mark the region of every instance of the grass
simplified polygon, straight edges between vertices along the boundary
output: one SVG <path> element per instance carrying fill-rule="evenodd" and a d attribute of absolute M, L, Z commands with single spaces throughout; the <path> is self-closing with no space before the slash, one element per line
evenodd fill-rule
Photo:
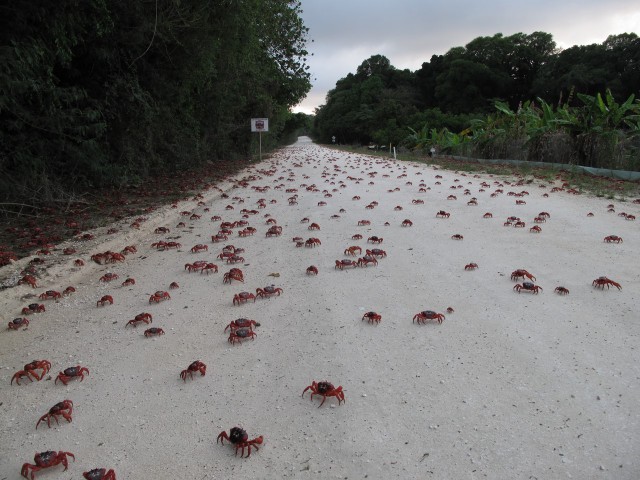
<path fill-rule="evenodd" d="M 640 182 L 615 179 L 608 177 L 600 177 L 577 171 L 561 169 L 551 166 L 533 166 L 525 164 L 516 165 L 504 164 L 487 164 L 444 157 L 431 158 L 410 153 L 397 154 L 397 159 L 403 161 L 410 161 L 432 165 L 448 170 L 469 173 L 486 174 L 500 176 L 512 176 L 532 180 L 550 183 L 563 183 L 568 184 L 568 188 L 577 190 L 582 193 L 586 193 L 612 200 L 625 201 L 631 197 L 640 197 Z M 382 151 L 374 151 L 363 148 L 348 146 L 332 146 L 334 149 L 357 153 L 364 153 L 382 158 L 389 158 L 389 153 Z"/>

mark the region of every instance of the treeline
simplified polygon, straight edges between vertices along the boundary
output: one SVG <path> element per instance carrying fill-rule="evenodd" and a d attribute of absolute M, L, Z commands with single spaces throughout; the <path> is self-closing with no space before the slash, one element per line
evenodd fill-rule
<path fill-rule="evenodd" d="M 465 46 L 452 48 L 445 55 L 435 55 L 416 72 L 394 68 L 386 57 L 377 55 L 363 61 L 355 73 L 339 80 L 327 96 L 326 103 L 317 109 L 313 133 L 320 142 L 329 142 L 333 135 L 341 143 L 402 145 L 412 148 L 435 148 L 440 152 L 469 155 L 485 158 L 508 158 L 580 164 L 590 166 L 640 170 L 640 104 L 634 97 L 640 90 L 640 39 L 633 33 L 610 36 L 602 43 L 559 50 L 549 33 L 536 32 L 529 35 L 520 33 L 505 37 L 501 34 L 476 38 Z"/>
<path fill-rule="evenodd" d="M 250 117 L 269 117 L 269 135 L 263 136 L 263 148 L 285 139 L 305 122 L 304 116 L 292 115 L 288 109 L 303 99 L 310 87 L 305 45 L 308 30 L 301 20 L 300 0 L 137 0 L 128 2 L 100 0 L 31 0 L 24 2 L 5 2 L 0 11 L 0 194 L 4 200 L 43 201 L 64 196 L 66 192 L 104 186 L 135 185 L 150 175 L 198 167 L 208 161 L 249 156 L 252 148 Z"/>

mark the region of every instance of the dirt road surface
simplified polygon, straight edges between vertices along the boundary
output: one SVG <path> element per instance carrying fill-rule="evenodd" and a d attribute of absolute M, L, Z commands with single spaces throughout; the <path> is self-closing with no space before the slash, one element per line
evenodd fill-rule
<path fill-rule="evenodd" d="M 640 302 L 639 223 L 618 216 L 621 211 L 640 217 L 640 205 L 551 190 L 556 184 L 446 171 L 433 167 L 329 150 L 303 139 L 211 190 L 155 212 L 137 231 L 122 223 L 119 236 L 96 231 L 97 239 L 81 246 L 86 267 L 73 267 L 73 259 L 60 257 L 38 280 L 38 289 L 23 285 L 0 292 L 4 325 L 20 316 L 21 308 L 36 301 L 45 305 L 47 312 L 28 315 L 29 327 L 0 333 L 0 479 L 19 479 L 22 463 L 32 463 L 35 452 L 60 449 L 76 455 L 64 474 L 60 465 L 36 474 L 38 478 L 79 478 L 91 468 L 113 468 L 118 479 L 394 478 L 521 479 L 635 479 L 640 477 Z M 248 459 L 234 456 L 234 446 L 216 444 L 217 435 L 238 425 L 245 429 L 249 439 L 264 438 Z M 228 241 L 211 242 L 222 221 L 242 221 L 242 209 L 259 211 L 246 219 L 257 233 L 241 238 L 237 226 Z M 53 366 L 42 380 L 10 385 L 13 374 L 31 361 L 47 359 Z M 227 325 L 238 317 L 257 321 L 256 338 L 231 345 Z M 343 388 L 345 403 L 329 396 L 320 408 L 321 396 L 301 395 L 312 382 L 328 381 Z M 358 259 L 374 247 L 387 252 L 375 267 L 335 269 L 335 260 Z M 73 400 L 72 422 L 35 423 L 54 405 L 66 399 Z M 233 295 L 272 285 L 282 289 L 281 295 L 233 306 Z M 108 250 L 119 251 L 129 244 L 138 249 L 121 263 L 100 265 L 90 261 L 90 255 Z M 510 276 L 515 269 L 528 269 L 542 290 L 516 292 Z M 90 370 L 83 381 L 55 382 L 58 373 L 77 364 Z M 246 249 L 239 264 L 230 265 L 217 258 L 224 245 Z M 74 285 L 76 293 L 55 301 L 28 296 Z M 218 273 L 188 273 L 184 266 L 197 260 L 215 263 Z M 424 310 L 444 314 L 444 322 L 413 323 L 413 317 Z M 179 374 L 197 359 L 208 368 L 183 382 Z M 223 275 L 233 267 L 242 269 L 245 283 L 223 284 Z M 153 323 L 127 327 L 127 322 L 144 311 L 152 315 Z M 623 287 L 595 288 L 592 281 L 604 275 Z M 178 241 L 182 248 L 159 251 L 150 245 L 159 241 Z M 296 247 L 293 237 L 320 239 L 321 245 Z M 266 237 L 268 218 L 283 228 L 280 236 Z M 168 291 L 172 299 L 149 304 L 155 291 Z M 162 328 L 166 334 L 146 339 L 143 332 L 150 327 Z M 526 223 L 523 228 L 502 226 L 511 215 Z M 379 325 L 362 319 L 369 310 L 382 315 Z M 15 278 L 26 260 L 4 268 Z M 363 248 L 354 258 L 343 253 L 349 245 Z M 114 305 L 95 306 L 104 295 L 112 295 Z M 623 237 L 621 244 L 602 241 L 608 235 Z M 541 211 L 550 214 L 545 223 L 533 223 Z M 100 282 L 107 272 L 118 274 L 118 280 Z M 208 251 L 190 253 L 195 244 L 206 244 Z M 570 290 L 567 296 L 554 292 L 559 285 Z M 184 211 L 201 215 L 199 220 L 180 215 Z M 382 237 L 382 244 L 367 243 L 371 236 Z M 318 268 L 318 275 L 305 274 L 310 265 Z M 440 210 L 450 213 L 449 218 L 436 218 Z M 130 276 L 136 285 L 121 286 Z M 153 233 L 163 225 L 170 233 Z"/>

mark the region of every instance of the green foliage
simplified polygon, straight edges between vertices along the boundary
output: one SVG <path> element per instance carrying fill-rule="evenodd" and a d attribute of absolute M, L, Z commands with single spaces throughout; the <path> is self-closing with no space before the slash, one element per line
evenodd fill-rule
<path fill-rule="evenodd" d="M 313 132 L 317 139 L 328 143 L 334 134 L 340 143 L 396 145 L 400 144 L 414 150 L 428 150 L 434 146 L 439 153 L 554 162 L 633 170 L 640 165 L 640 118 L 634 92 L 640 91 L 640 40 L 635 33 L 611 36 L 601 45 L 591 45 L 559 51 L 550 34 L 536 31 L 529 35 L 519 33 L 506 37 L 501 34 L 476 38 L 463 47 L 454 47 L 442 56 L 435 55 L 416 72 L 396 70 L 385 56 L 374 55 L 357 67 L 356 73 L 339 80 L 327 96 L 327 103 L 317 109 Z M 621 105 L 613 98 L 628 98 Z"/>
<path fill-rule="evenodd" d="M 248 121 L 252 117 L 270 117 L 270 133 L 264 136 L 267 146 L 275 146 L 288 135 L 285 125 L 292 115 L 288 110 L 302 99 L 310 87 L 305 47 L 307 30 L 300 17 L 300 1 L 269 0 L 215 1 L 204 0 L 113 2 L 102 0 L 33 0 L 4 6 L 0 34 L 0 193 L 4 198 L 46 201 L 72 188 L 127 184 L 166 171 L 192 168 L 210 160 L 249 156 L 253 145 Z"/>

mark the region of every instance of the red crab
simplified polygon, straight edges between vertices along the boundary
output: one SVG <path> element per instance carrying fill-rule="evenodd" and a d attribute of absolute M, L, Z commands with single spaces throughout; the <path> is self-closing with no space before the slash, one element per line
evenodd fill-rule
<path fill-rule="evenodd" d="M 152 315 L 144 312 L 139 314 L 134 318 L 126 323 L 125 328 L 129 325 L 137 326 L 137 323 L 142 322 L 146 324 L 152 323 Z"/>
<path fill-rule="evenodd" d="M 275 287 L 274 285 L 269 285 L 271 286 L 265 286 L 264 289 L 258 288 L 256 290 L 256 297 L 259 298 L 266 298 L 275 295 L 279 296 L 283 292 L 282 288 Z"/>
<path fill-rule="evenodd" d="M 125 246 L 121 253 L 124 255 L 137 253 L 137 249 L 135 246 L 131 245 L 129 246 Z"/>
<path fill-rule="evenodd" d="M 535 294 L 538 294 L 539 290 L 543 290 L 542 287 L 534 285 L 532 282 L 524 282 L 521 284 L 517 284 L 512 288 L 520 294 L 522 290 L 531 292 Z"/>
<path fill-rule="evenodd" d="M 251 331 L 253 328 L 253 326 L 260 326 L 260 324 L 256 321 L 244 318 L 240 318 L 233 321 L 224 329 L 225 333 L 229 329 L 232 331 L 242 328 L 249 328 Z"/>
<path fill-rule="evenodd" d="M 601 276 L 596 279 L 592 282 L 592 285 L 596 287 L 601 287 L 603 290 L 605 285 L 607 286 L 607 289 L 609 289 L 611 285 L 612 285 L 620 290 L 621 290 L 621 285 L 618 283 L 610 279 L 605 276 Z"/>
<path fill-rule="evenodd" d="M 367 318 L 368 323 L 374 323 L 379 324 L 381 320 L 381 315 L 376 313 L 376 312 L 371 311 L 366 313 L 365 313 L 362 318 L 362 322 L 363 321 Z"/>
<path fill-rule="evenodd" d="M 50 290 L 38 295 L 41 300 L 49 299 L 53 299 L 57 300 L 57 299 L 61 298 L 62 294 L 56 291 Z"/>
<path fill-rule="evenodd" d="M 358 226 L 366 226 L 370 225 L 371 222 L 368 220 L 359 220 L 358 222 Z"/>
<path fill-rule="evenodd" d="M 443 314 L 428 310 L 420 312 L 413 317 L 413 321 L 419 324 L 425 324 L 429 320 L 435 320 L 440 324 L 444 321 L 445 317 Z"/>
<path fill-rule="evenodd" d="M 356 234 L 351 237 L 352 240 L 359 240 L 363 238 L 361 234 Z"/>
<path fill-rule="evenodd" d="M 564 295 L 566 295 L 570 293 L 568 289 L 562 286 L 558 286 L 560 287 L 556 287 L 554 291 L 559 294 Z"/>
<path fill-rule="evenodd" d="M 318 275 L 318 271 L 317 267 L 312 265 L 313 266 L 309 266 L 306 270 L 306 273 L 309 275 Z"/>
<path fill-rule="evenodd" d="M 66 247 L 68 248 L 63 249 L 63 255 L 72 255 L 78 252 L 77 251 L 75 248 L 71 247 Z"/>
<path fill-rule="evenodd" d="M 523 269 L 518 269 L 511 273 L 511 280 L 517 281 L 518 279 L 522 277 L 523 279 L 526 278 L 530 280 L 536 281 L 536 277 L 529 273 L 527 270 Z"/>
<path fill-rule="evenodd" d="M 51 363 L 46 360 L 36 360 L 25 365 L 23 370 L 20 370 L 14 374 L 12 378 L 11 385 L 15 379 L 18 385 L 20 385 L 20 378 L 25 377 L 32 381 L 32 377 L 39 381 L 48 373 L 51 367 Z M 40 369 L 42 370 L 40 376 L 34 371 Z"/>
<path fill-rule="evenodd" d="M 14 319 L 8 323 L 8 329 L 12 330 L 16 330 L 24 326 L 24 327 L 28 326 L 30 322 L 27 318 L 16 318 Z"/>
<path fill-rule="evenodd" d="M 188 270 L 189 273 L 200 270 L 207 265 L 207 262 L 202 260 L 198 260 L 200 261 L 197 261 L 192 264 L 187 263 L 184 267 L 185 270 Z"/>
<path fill-rule="evenodd" d="M 46 311 L 44 305 L 42 304 L 32 303 L 22 309 L 22 313 L 23 315 L 27 315 L 31 313 L 41 313 Z"/>
<path fill-rule="evenodd" d="M 200 269 L 201 274 L 205 273 L 206 271 L 207 275 L 212 272 L 217 273 L 218 271 L 218 266 L 213 263 L 207 263 Z"/>
<path fill-rule="evenodd" d="M 110 282 L 110 281 L 118 279 L 119 277 L 118 275 L 114 273 L 108 272 L 99 279 L 102 282 Z"/>
<path fill-rule="evenodd" d="M 342 386 L 334 387 L 331 383 L 327 381 L 323 381 L 319 382 L 312 381 L 312 384 L 306 387 L 303 391 L 302 396 L 304 396 L 304 393 L 309 389 L 311 393 L 310 398 L 312 400 L 314 395 L 319 395 L 323 397 L 322 401 L 318 408 L 320 408 L 328 397 L 335 397 L 338 399 L 339 405 L 346 400 L 345 399 L 343 391 Z"/>
<path fill-rule="evenodd" d="M 320 230 L 320 228 L 319 224 L 315 223 L 311 223 L 308 227 L 308 230 Z"/>
<path fill-rule="evenodd" d="M 454 309 L 452 307 L 448 307 L 446 310 L 447 313 L 450 314 L 454 313 Z"/>
<path fill-rule="evenodd" d="M 144 336 L 147 337 L 163 335 L 165 334 L 164 330 L 161 328 L 151 327 L 153 328 L 149 328 L 144 331 Z"/>
<path fill-rule="evenodd" d="M 37 281 L 35 277 L 31 275 L 25 275 L 18 281 L 18 285 L 24 284 L 28 284 L 33 288 L 37 288 Z"/>
<path fill-rule="evenodd" d="M 378 264 L 377 260 L 374 256 L 370 255 L 365 255 L 365 256 L 358 259 L 357 264 L 358 267 L 365 267 L 371 264 L 375 266 L 379 265 Z"/>
<path fill-rule="evenodd" d="M 194 253 L 198 253 L 202 251 L 208 251 L 208 246 L 204 244 L 196 244 L 195 246 L 191 248 L 191 252 Z"/>
<path fill-rule="evenodd" d="M 37 430 L 39 423 L 46 420 L 48 427 L 50 427 L 50 421 L 52 417 L 55 421 L 56 419 L 56 424 L 59 424 L 58 419 L 60 415 L 70 423 L 72 419 L 73 402 L 70 400 L 65 400 L 58 403 L 51 407 L 48 412 L 39 419 L 36 425 Z"/>
<path fill-rule="evenodd" d="M 122 284 L 123 287 L 135 285 L 135 279 L 131 278 L 127 278 Z"/>
<path fill-rule="evenodd" d="M 223 283 L 228 283 L 230 284 L 232 280 L 235 280 L 244 283 L 243 271 L 237 268 L 232 268 L 229 272 L 225 273 L 223 277 Z"/>
<path fill-rule="evenodd" d="M 374 249 L 368 249 L 365 251 L 366 255 L 371 255 L 376 257 L 385 258 L 387 255 L 386 251 L 376 248 L 372 248 Z"/>
<path fill-rule="evenodd" d="M 66 471 L 68 467 L 68 463 L 67 456 L 72 457 L 75 462 L 75 457 L 72 453 L 63 451 L 56 452 L 52 451 L 46 451 L 35 454 L 34 459 L 35 465 L 27 463 L 24 463 L 21 469 L 21 475 L 26 478 L 30 478 L 34 480 L 35 476 L 35 473 L 43 469 L 55 466 L 61 464 L 64 466 L 64 471 Z"/>
<path fill-rule="evenodd" d="M 530 233 L 540 233 L 542 230 L 540 226 L 536 225 L 530 228 Z"/>
<path fill-rule="evenodd" d="M 250 338 L 253 340 L 257 335 L 251 328 L 240 328 L 236 329 L 232 329 L 229 336 L 228 341 L 230 343 L 233 345 L 236 343 L 241 343 L 241 339 L 245 339 Z"/>
<path fill-rule="evenodd" d="M 56 383 L 59 379 L 65 386 L 71 379 L 79 377 L 82 382 L 84 378 L 84 373 L 89 374 L 89 370 L 85 367 L 80 367 L 82 366 L 78 365 L 74 367 L 70 367 L 59 373 L 54 383 Z"/>
<path fill-rule="evenodd" d="M 74 266 L 79 267 L 80 267 L 85 265 L 85 262 L 81 259 L 76 259 L 74 262 Z"/>
<path fill-rule="evenodd" d="M 474 270 L 478 268 L 478 265 L 475 263 L 470 263 L 466 265 L 465 265 L 464 269 L 467 270 Z"/>
<path fill-rule="evenodd" d="M 347 267 L 350 267 L 355 268 L 358 266 L 357 263 L 352 260 L 346 259 L 342 260 L 336 260 L 334 269 L 338 268 L 338 269 L 342 270 Z"/>
<path fill-rule="evenodd" d="M 413 199 L 412 202 L 412 204 L 416 205 L 419 204 L 424 204 L 424 201 L 420 199 Z"/>
<path fill-rule="evenodd" d="M 460 234 L 455 234 L 451 236 L 452 239 L 457 240 L 463 240 L 463 236 Z"/>
<path fill-rule="evenodd" d="M 69 295 L 76 292 L 76 289 L 72 286 L 68 286 L 63 290 L 62 295 L 65 296 Z"/>
<path fill-rule="evenodd" d="M 246 302 L 251 299 L 255 300 L 255 295 L 251 293 L 247 292 L 241 292 L 233 296 L 233 302 L 234 306 L 235 304 L 239 305 L 242 303 Z"/>
<path fill-rule="evenodd" d="M 108 303 L 112 305 L 114 302 L 113 297 L 109 295 L 105 295 L 98 301 L 97 302 L 97 307 L 99 306 L 103 306 Z"/>
<path fill-rule="evenodd" d="M 275 226 L 270 227 L 266 233 L 267 238 L 268 237 L 275 236 L 280 236 L 282 233 L 282 228 L 283 227 L 274 225 Z"/>
<path fill-rule="evenodd" d="M 171 298 L 168 292 L 164 291 L 157 291 L 152 295 L 150 296 L 149 303 L 159 303 L 162 301 L 166 300 L 171 299 Z"/>
<path fill-rule="evenodd" d="M 259 451 L 258 445 L 263 444 L 263 435 L 251 440 L 248 439 L 248 435 L 245 430 L 240 427 L 234 427 L 230 429 L 228 436 L 224 430 L 217 436 L 217 443 L 219 440 L 223 446 L 225 438 L 235 446 L 235 453 L 237 456 L 237 451 L 241 448 L 241 458 L 243 457 L 245 448 L 247 448 L 247 458 L 250 456 L 252 447 Z"/>
<path fill-rule="evenodd" d="M 191 363 L 187 368 L 181 372 L 180 376 L 185 383 L 188 375 L 193 380 L 193 374 L 197 372 L 201 372 L 201 376 L 205 376 L 206 372 L 206 365 L 202 362 L 198 360 Z"/>
<path fill-rule="evenodd" d="M 488 212 L 484 214 L 483 217 L 484 218 L 491 218 L 493 217 L 492 213 Z"/>
<path fill-rule="evenodd" d="M 615 242 L 615 243 L 619 243 L 623 242 L 623 239 L 620 237 L 615 235 L 611 235 L 604 238 L 604 242 L 610 243 Z"/>
<path fill-rule="evenodd" d="M 379 244 L 383 242 L 383 238 L 382 238 L 375 236 L 370 236 L 367 241 L 368 243 L 372 243 Z"/>
<path fill-rule="evenodd" d="M 305 247 L 313 247 L 321 245 L 321 241 L 317 238 L 311 237 L 305 241 Z"/>
<path fill-rule="evenodd" d="M 115 472 L 112 468 L 108 470 L 104 468 L 97 468 L 91 470 L 87 472 L 83 472 L 83 477 L 87 480 L 116 480 Z"/>
<path fill-rule="evenodd" d="M 155 229 L 155 233 L 158 234 L 163 234 L 170 233 L 170 229 L 166 227 L 159 227 Z"/>
<path fill-rule="evenodd" d="M 358 254 L 361 254 L 362 250 L 361 247 L 357 246 L 351 246 L 344 250 L 344 254 L 346 255 L 350 255 L 355 256 Z"/>
<path fill-rule="evenodd" d="M 437 218 L 448 218 L 450 217 L 450 213 L 446 212 L 442 210 L 440 210 L 436 215 Z"/>
<path fill-rule="evenodd" d="M 179 284 L 176 282 L 172 282 L 169 286 L 170 289 L 177 289 L 179 288 Z"/>
<path fill-rule="evenodd" d="M 411 220 L 407 219 L 406 219 L 402 222 L 401 226 L 404 227 L 409 227 L 413 225 L 413 222 Z"/>

